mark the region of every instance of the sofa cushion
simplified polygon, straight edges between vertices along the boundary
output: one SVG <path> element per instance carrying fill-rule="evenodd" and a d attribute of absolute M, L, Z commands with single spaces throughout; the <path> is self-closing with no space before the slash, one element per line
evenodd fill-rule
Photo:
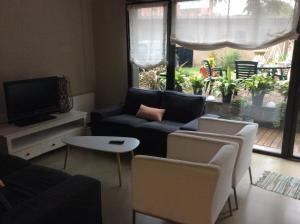
<path fill-rule="evenodd" d="M 140 105 L 142 104 L 150 107 L 154 107 L 159 108 L 161 104 L 161 102 L 162 92 L 157 90 L 147 90 L 134 88 L 130 88 L 127 93 L 127 95 L 124 107 L 124 113 L 129 114 L 135 115 L 139 109 Z"/>
<path fill-rule="evenodd" d="M 146 129 L 153 134 L 154 132 L 156 133 L 158 132 L 168 134 L 173 132 L 177 130 L 182 126 L 184 125 L 184 123 L 171 121 L 165 120 L 164 120 L 160 122 L 157 121 L 149 122 L 143 124 L 138 128 L 141 129 Z"/>
<path fill-rule="evenodd" d="M 17 157 L 6 154 L 0 153 L 0 178 L 4 177 L 22 168 L 30 165 L 30 162 Z"/>
<path fill-rule="evenodd" d="M 105 119 L 102 121 L 105 123 L 109 123 L 118 124 L 127 125 L 131 127 L 137 127 L 147 122 L 147 120 L 140 118 L 137 117 L 133 115 L 126 114 L 122 114 L 122 115 L 113 116 Z"/>
<path fill-rule="evenodd" d="M 71 176 L 61 171 L 39 166 L 31 165 L 17 171 L 3 178 L 4 184 L 5 182 L 6 187 L 0 189 L 0 193 L 5 197 L 12 207 L 16 206 L 16 205 L 37 195 L 55 185 L 65 180 Z"/>
<path fill-rule="evenodd" d="M 96 125 L 98 126 L 97 129 L 98 131 L 93 133 L 94 135 L 115 136 L 134 137 L 136 132 L 136 130 L 135 129 L 148 121 L 144 119 L 138 118 L 134 115 L 125 114 L 114 116 L 104 119 Z"/>
<path fill-rule="evenodd" d="M 168 120 L 173 121 L 183 122 L 186 123 L 196 118 L 201 116 L 203 114 L 205 106 L 205 97 L 197 95 L 193 95 L 185 94 L 173 91 L 165 91 L 162 98 L 162 108 L 166 109 L 166 113 L 165 114 L 164 119 Z"/>
<path fill-rule="evenodd" d="M 139 149 L 135 151 L 138 154 L 142 154 L 161 157 L 166 157 L 167 141 L 167 135 L 179 129 L 183 124 L 184 123 L 165 120 L 161 121 L 163 122 L 149 122 L 144 124 L 137 128 L 136 135 L 136 136 L 140 141 L 141 143 Z"/>

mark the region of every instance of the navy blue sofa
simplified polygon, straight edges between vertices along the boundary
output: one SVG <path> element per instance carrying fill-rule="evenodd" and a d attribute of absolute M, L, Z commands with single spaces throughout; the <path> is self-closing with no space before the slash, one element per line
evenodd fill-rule
<path fill-rule="evenodd" d="M 52 224 L 56 223 L 75 224 L 101 224 L 101 197 L 100 182 L 94 179 L 80 175 L 72 176 L 61 171 L 31 164 L 27 161 L 13 156 L 0 154 L 0 179 L 7 185 L 3 188 L 0 188 L 0 224 Z"/>
<path fill-rule="evenodd" d="M 126 99 L 124 105 L 115 106 L 94 111 L 91 114 L 91 124 L 92 134 L 96 136 L 119 136 L 134 137 L 139 139 L 141 143 L 136 153 L 141 154 L 165 157 L 166 155 L 167 141 L 167 135 L 179 129 L 190 130 L 196 130 L 197 126 L 197 118 L 203 115 L 205 111 L 205 97 L 197 95 L 193 95 L 185 94 L 173 91 L 143 90 L 145 89 L 130 88 L 127 93 Z M 143 104 L 147 106 L 167 109 L 161 122 L 142 119 L 135 116 L 141 104 Z"/>

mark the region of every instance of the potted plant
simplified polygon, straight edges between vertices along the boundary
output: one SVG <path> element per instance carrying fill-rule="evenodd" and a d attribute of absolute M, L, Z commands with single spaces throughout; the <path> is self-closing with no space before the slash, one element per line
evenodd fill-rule
<path fill-rule="evenodd" d="M 194 94 L 198 95 L 202 95 L 203 91 L 203 89 L 206 85 L 207 81 L 206 80 L 200 73 L 197 73 L 189 76 L 189 80 L 193 89 Z"/>
<path fill-rule="evenodd" d="M 249 78 L 245 79 L 245 87 L 251 92 L 252 96 L 252 104 L 257 106 L 261 106 L 263 103 L 264 95 L 274 90 L 275 83 L 275 79 L 271 76 L 266 74 L 257 74 L 255 75 L 254 75 Z"/>
<path fill-rule="evenodd" d="M 278 88 L 280 94 L 284 97 L 284 101 L 288 100 L 287 99 L 289 86 L 289 81 L 287 80 L 283 80 L 285 81 L 280 81 L 278 82 L 279 86 L 279 90 Z"/>
<path fill-rule="evenodd" d="M 232 98 L 233 93 L 240 89 L 242 82 L 242 80 L 240 79 L 231 79 L 231 76 L 227 74 L 227 76 L 217 77 L 214 82 L 213 89 L 217 96 L 221 94 L 222 96 L 222 102 L 225 103 L 230 103 Z"/>
<path fill-rule="evenodd" d="M 183 67 L 186 63 L 186 62 L 182 64 L 177 68 L 176 67 L 175 74 L 175 85 L 174 89 L 179 92 L 182 92 L 183 90 L 183 86 L 186 81 L 186 75 L 184 70 Z"/>

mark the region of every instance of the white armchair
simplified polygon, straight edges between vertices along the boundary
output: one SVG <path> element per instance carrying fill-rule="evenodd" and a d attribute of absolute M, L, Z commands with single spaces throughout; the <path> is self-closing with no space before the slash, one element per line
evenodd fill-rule
<path fill-rule="evenodd" d="M 210 224 L 216 221 L 227 200 L 230 205 L 231 180 L 238 149 L 238 144 L 195 136 L 177 133 L 173 133 L 168 136 L 168 149 L 167 158 L 162 158 L 146 156 L 136 156 L 132 162 L 132 191 L 133 223 L 135 223 L 135 213 L 137 212 L 168 220 L 179 223 L 192 224 Z"/>
<path fill-rule="evenodd" d="M 234 142 L 239 144 L 239 149 L 235 166 L 233 174 L 232 183 L 234 194 L 236 209 L 238 209 L 238 204 L 236 188 L 238 184 L 244 175 L 247 170 L 249 170 L 250 180 L 252 185 L 251 163 L 253 147 L 254 143 L 256 139 L 256 135 L 258 127 L 258 124 L 249 122 L 227 120 L 223 119 L 213 118 L 199 118 L 199 126 L 197 132 L 191 131 L 178 131 L 178 133 L 182 133 L 205 137 L 228 141 Z"/>

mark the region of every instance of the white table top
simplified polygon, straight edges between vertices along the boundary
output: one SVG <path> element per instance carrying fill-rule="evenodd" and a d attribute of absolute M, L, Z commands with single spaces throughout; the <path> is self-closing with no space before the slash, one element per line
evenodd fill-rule
<path fill-rule="evenodd" d="M 137 148 L 140 142 L 138 139 L 134 138 L 125 137 L 103 136 L 73 136 L 66 138 L 62 141 L 69 145 L 93 150 L 102 151 L 116 153 L 123 153 L 132 151 L 136 148 Z M 113 140 L 121 141 L 125 141 L 124 144 L 119 145 L 115 144 L 110 144 L 109 142 Z"/>

